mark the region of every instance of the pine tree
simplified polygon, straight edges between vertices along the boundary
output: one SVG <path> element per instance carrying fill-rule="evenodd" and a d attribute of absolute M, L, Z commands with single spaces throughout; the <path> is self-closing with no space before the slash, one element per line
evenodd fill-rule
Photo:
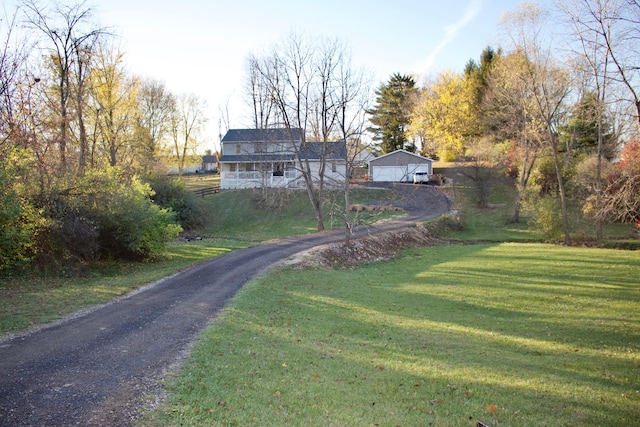
<path fill-rule="evenodd" d="M 379 147 L 383 154 L 402 149 L 413 152 L 415 151 L 415 145 L 407 139 L 406 131 L 410 121 L 411 111 L 417 95 L 418 90 L 412 76 L 397 74 L 392 75 L 388 83 L 382 85 L 376 91 L 376 106 L 368 112 L 372 126 L 368 130 L 374 134 L 374 140 L 379 142 Z"/>

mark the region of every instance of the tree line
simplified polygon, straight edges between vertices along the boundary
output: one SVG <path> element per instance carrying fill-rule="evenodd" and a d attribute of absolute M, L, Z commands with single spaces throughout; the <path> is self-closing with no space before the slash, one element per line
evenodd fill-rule
<path fill-rule="evenodd" d="M 91 8 L 84 3 L 25 1 L 0 20 L 0 246 L 0 271 L 35 261 L 44 263 L 99 259 L 104 257 L 149 258 L 161 253 L 165 243 L 185 227 L 193 225 L 194 209 L 179 181 L 167 179 L 161 165 L 173 164 L 181 172 L 196 147 L 205 123 L 205 102 L 194 94 L 173 94 L 163 82 L 133 75 L 127 71 L 124 54 L 118 47 L 115 35 L 97 22 Z"/>
<path fill-rule="evenodd" d="M 469 60 L 463 72 L 442 71 L 419 87 L 413 76 L 396 74 L 376 90 L 376 103 L 370 110 L 370 129 L 382 153 L 401 149 L 448 161 L 463 157 L 471 161 L 469 176 L 475 184 L 479 204 L 486 208 L 492 181 L 505 173 L 516 179 L 517 194 L 512 221 L 519 222 L 522 206 L 527 209 L 531 221 L 551 239 L 561 235 L 566 245 L 571 243 L 568 205 L 574 201 L 579 203 L 584 214 L 596 222 L 596 239 L 602 238 L 602 221 L 640 222 L 640 160 L 638 153 L 640 53 L 637 48 L 640 35 L 640 5 L 637 1 L 617 0 L 563 0 L 554 14 L 526 2 L 501 17 L 501 32 L 507 36 L 504 45 L 496 49 L 488 47 L 481 53 L 479 61 Z M 567 29 L 560 42 L 554 40 L 549 27 Z"/>

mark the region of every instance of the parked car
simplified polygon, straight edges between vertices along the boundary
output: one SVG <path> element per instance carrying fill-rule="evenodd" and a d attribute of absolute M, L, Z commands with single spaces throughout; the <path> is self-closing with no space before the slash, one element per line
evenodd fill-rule
<path fill-rule="evenodd" d="M 413 183 L 416 184 L 424 184 L 422 183 L 428 184 L 430 181 L 431 177 L 429 173 L 427 172 L 415 172 L 413 175 Z"/>

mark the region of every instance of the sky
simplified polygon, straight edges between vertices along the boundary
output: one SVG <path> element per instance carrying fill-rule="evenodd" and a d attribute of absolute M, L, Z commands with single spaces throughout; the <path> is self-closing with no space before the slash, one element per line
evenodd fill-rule
<path fill-rule="evenodd" d="M 498 22 L 502 14 L 517 7 L 519 0 L 214 0 L 88 0 L 87 5 L 93 8 L 97 21 L 117 35 L 127 68 L 134 75 L 163 81 L 174 94 L 196 94 L 208 104 L 207 113 L 208 122 L 201 149 L 217 149 L 218 134 L 227 130 L 220 124 L 220 110 L 228 110 L 230 128 L 249 127 L 251 122 L 246 112 L 243 84 L 246 58 L 251 54 L 260 55 L 293 33 L 338 39 L 350 47 L 353 67 L 366 69 L 373 77 L 375 88 L 387 81 L 393 73 L 413 74 L 418 82 L 447 69 L 460 73 L 470 59 L 478 60 L 483 49 L 488 46 L 496 47 L 501 45 Z M 549 5 L 553 0 L 538 0 L 541 6 Z"/>

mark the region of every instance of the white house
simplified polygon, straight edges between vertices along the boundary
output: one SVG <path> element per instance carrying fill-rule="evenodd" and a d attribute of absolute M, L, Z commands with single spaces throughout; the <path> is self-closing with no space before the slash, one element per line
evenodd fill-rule
<path fill-rule="evenodd" d="M 326 186 L 342 185 L 346 176 L 346 146 L 344 142 L 330 142 L 326 143 L 305 141 L 301 129 L 275 128 L 277 129 L 230 129 L 221 141 L 222 154 L 219 160 L 221 184 L 222 189 L 269 187 L 303 188 L 305 184 L 300 169 L 300 161 L 309 165 L 313 179 L 318 181 L 321 165 L 325 163 L 324 178 Z"/>
<path fill-rule="evenodd" d="M 398 150 L 373 159 L 369 160 L 369 180 L 376 182 L 413 182 L 413 175 L 417 172 L 425 172 L 432 176 L 433 174 L 433 160 L 404 150 Z"/>

